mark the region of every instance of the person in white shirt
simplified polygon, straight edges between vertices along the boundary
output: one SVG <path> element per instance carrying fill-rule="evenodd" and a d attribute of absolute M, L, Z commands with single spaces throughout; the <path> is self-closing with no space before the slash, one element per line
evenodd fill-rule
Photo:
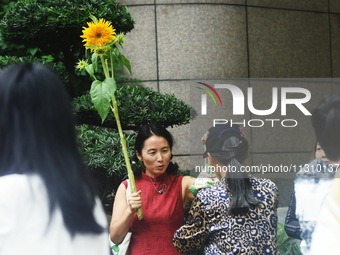
<path fill-rule="evenodd" d="M 297 175 L 294 186 L 296 197 L 296 213 L 301 229 L 301 252 L 305 255 L 310 255 L 313 236 L 318 222 L 322 221 L 324 216 L 322 216 L 321 211 L 331 188 L 336 170 L 334 163 L 340 159 L 340 152 L 339 148 L 340 138 L 340 95 L 328 96 L 313 110 L 312 117 L 312 122 L 316 137 L 320 146 L 324 151 L 327 158 L 327 162 L 317 159 L 307 164 Z M 321 253 L 324 254 L 331 254 L 329 253 Z"/>
<path fill-rule="evenodd" d="M 76 141 L 71 100 L 60 78 L 52 71 L 40 64 L 23 63 L 10 66 L 1 71 L 0 76 L 0 255 L 73 255 L 77 254 L 86 255 L 109 255 L 111 251 L 109 245 L 106 216 L 92 186 L 81 158 Z"/>
<path fill-rule="evenodd" d="M 334 179 L 331 183 L 330 190 L 325 199 L 325 201 L 321 208 L 319 220 L 316 225 L 315 231 L 312 236 L 311 247 L 311 255 L 318 255 L 322 254 L 333 255 L 340 254 L 340 247 L 338 243 L 340 232 L 340 94 L 326 97 L 313 113 L 313 124 L 317 138 L 320 137 L 320 143 L 324 150 L 326 155 L 330 162 L 329 163 L 332 167 L 332 172 L 336 173 Z"/>

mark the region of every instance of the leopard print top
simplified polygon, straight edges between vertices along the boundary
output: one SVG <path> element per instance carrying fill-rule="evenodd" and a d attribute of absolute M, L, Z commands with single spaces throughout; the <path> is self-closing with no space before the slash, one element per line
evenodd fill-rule
<path fill-rule="evenodd" d="M 277 221 L 278 191 L 276 186 L 272 181 L 265 179 L 251 177 L 251 182 L 255 195 L 260 202 L 258 206 L 251 209 L 247 214 L 240 216 L 228 215 L 228 209 L 230 206 L 230 192 L 225 186 L 225 180 L 223 179 L 209 188 L 199 191 L 196 198 L 193 202 L 188 214 L 186 222 L 181 228 L 177 230 L 174 236 L 173 242 L 178 251 L 185 254 L 192 254 L 203 247 L 205 254 L 212 255 L 220 255 L 245 254 L 250 255 L 269 254 L 274 255 L 278 254 L 276 235 Z"/>

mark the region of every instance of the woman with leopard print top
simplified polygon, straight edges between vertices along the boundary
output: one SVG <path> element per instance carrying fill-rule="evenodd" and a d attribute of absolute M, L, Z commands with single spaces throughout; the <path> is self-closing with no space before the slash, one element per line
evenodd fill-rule
<path fill-rule="evenodd" d="M 278 202 L 278 193 L 276 185 L 270 180 L 253 177 L 243 171 L 240 162 L 244 161 L 248 152 L 248 142 L 238 126 L 230 126 L 225 123 L 208 129 L 206 143 L 206 153 L 209 158 L 210 168 L 214 170 L 220 181 L 205 189 L 200 190 L 192 204 L 185 224 L 175 232 L 173 242 L 178 251 L 185 254 L 192 254 L 204 247 L 204 253 L 213 255 L 224 254 L 248 254 L 278 254 L 276 237 L 277 217 L 276 213 Z"/>

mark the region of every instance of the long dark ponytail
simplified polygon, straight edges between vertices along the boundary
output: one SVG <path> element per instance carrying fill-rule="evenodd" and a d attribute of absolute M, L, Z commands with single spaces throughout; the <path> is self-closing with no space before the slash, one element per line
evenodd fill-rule
<path fill-rule="evenodd" d="M 237 126 L 230 127 L 229 125 L 221 125 L 210 129 L 206 143 L 207 150 L 214 159 L 225 166 L 228 166 L 228 171 L 225 180 L 226 187 L 230 191 L 231 197 L 229 212 L 230 214 L 235 215 L 244 214 L 248 212 L 250 208 L 257 206 L 259 202 L 254 195 L 249 174 L 241 171 L 241 162 L 244 162 L 247 156 L 249 148 L 248 141 Z"/>

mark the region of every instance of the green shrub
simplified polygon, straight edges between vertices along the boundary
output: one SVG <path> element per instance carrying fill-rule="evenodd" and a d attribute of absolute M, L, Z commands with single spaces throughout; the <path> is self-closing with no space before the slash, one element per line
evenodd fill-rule
<path fill-rule="evenodd" d="M 126 177 L 126 166 L 123 154 L 122 154 L 119 134 L 116 130 L 105 128 L 86 125 L 80 125 L 78 128 L 78 134 L 80 149 L 88 166 L 92 169 L 105 169 L 105 176 L 116 176 L 122 178 Z M 126 141 L 127 147 L 130 149 L 128 153 L 130 158 L 132 159 L 134 155 L 134 150 L 133 152 L 135 137 L 135 133 L 129 134 L 124 134 Z"/>
<path fill-rule="evenodd" d="M 123 130 L 136 130 L 145 120 L 158 122 L 167 127 L 188 124 L 191 118 L 196 117 L 196 112 L 189 105 L 170 94 L 161 94 L 151 89 L 140 86 L 120 86 L 116 92 L 116 98 L 119 103 L 119 114 Z M 87 94 L 74 99 L 74 107 L 77 118 L 77 123 L 84 123 L 98 126 L 102 125 L 108 127 L 115 128 L 116 124 L 114 119 L 113 114 L 109 114 L 106 120 L 101 124 L 101 120 L 98 114 L 94 108 L 89 95 Z"/>
<path fill-rule="evenodd" d="M 50 56 L 43 56 L 39 58 L 38 57 L 30 56 L 24 56 L 20 57 L 16 56 L 11 56 L 3 55 L 5 56 L 0 56 L 0 69 L 2 69 L 11 64 L 28 62 L 35 63 L 40 63 L 45 65 L 52 69 L 55 72 L 59 74 L 65 84 L 69 83 L 68 82 L 68 74 L 62 62 L 54 62 L 52 57 Z"/>
<path fill-rule="evenodd" d="M 0 19 L 4 16 L 8 9 L 9 9 L 14 5 L 16 1 L 6 0 L 0 0 Z"/>
<path fill-rule="evenodd" d="M 299 244 L 300 244 L 300 240 L 292 238 L 287 235 L 283 225 L 282 223 L 278 223 L 277 230 L 277 242 L 279 251 L 281 255 L 302 255 Z"/>
<path fill-rule="evenodd" d="M 10 8 L 9 8 L 4 16 L 0 27 L 5 41 L 17 44 L 24 44 L 29 47 L 38 47 L 42 49 L 51 49 L 54 53 L 56 49 L 82 44 L 80 38 L 82 27 L 90 20 L 89 17 L 91 14 L 111 21 L 117 33 L 121 32 L 126 33 L 132 30 L 134 26 L 134 22 L 127 9 L 127 8 L 112 0 L 89 0 L 85 1 L 75 0 L 71 1 L 67 0 L 19 0 Z"/>

